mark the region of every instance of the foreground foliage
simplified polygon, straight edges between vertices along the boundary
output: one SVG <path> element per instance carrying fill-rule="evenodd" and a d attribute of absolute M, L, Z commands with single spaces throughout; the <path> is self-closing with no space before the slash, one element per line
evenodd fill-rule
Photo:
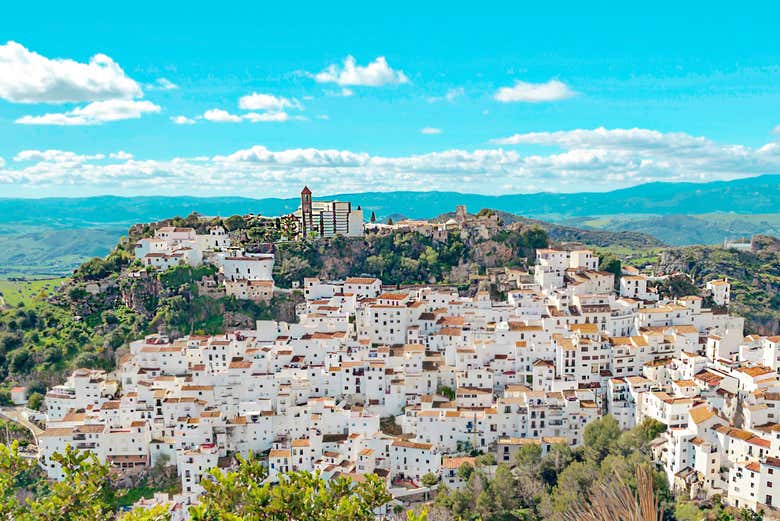
<path fill-rule="evenodd" d="M 202 504 L 190 509 L 192 519 L 198 521 L 273 521 L 294 520 L 331 521 L 345 520 L 368 521 L 374 519 L 374 511 L 392 500 L 383 483 L 376 475 L 369 475 L 357 482 L 343 476 L 332 480 L 325 480 L 318 473 L 296 472 L 282 475 L 278 484 L 263 483 L 268 473 L 260 461 L 252 457 L 245 459 L 239 457 L 235 469 L 224 472 L 219 469 L 211 470 L 211 479 L 204 480 L 205 493 Z M 10 446 L 0 445 L 0 519 L 22 521 L 97 521 L 117 519 L 117 503 L 121 498 L 111 483 L 109 466 L 100 463 L 92 453 L 81 453 L 68 446 L 63 454 L 54 454 L 53 459 L 64 467 L 65 479 L 25 499 L 20 499 L 33 483 L 30 478 L 36 471 L 36 463 L 21 457 L 17 443 Z M 137 509 L 118 516 L 124 521 L 165 521 L 171 518 L 166 508 L 156 507 L 151 509 Z M 421 521 L 424 517 L 409 518 Z"/>
<path fill-rule="evenodd" d="M 665 428 L 661 423 L 649 420 L 629 431 L 621 432 L 615 419 L 609 415 L 586 425 L 583 446 L 573 449 L 565 445 L 553 445 L 545 456 L 538 445 L 523 445 L 511 464 L 491 465 L 478 457 L 476 467 L 465 463 L 458 471 L 458 476 L 467 483 L 462 489 L 453 491 L 441 486 L 429 519 L 437 521 L 606 521 L 616 519 L 638 521 L 675 520 L 676 502 L 670 491 L 664 474 L 653 466 L 650 454 L 650 444 Z M 697 509 L 702 519 L 711 514 L 720 521 L 743 519 L 717 506 L 711 509 Z"/>

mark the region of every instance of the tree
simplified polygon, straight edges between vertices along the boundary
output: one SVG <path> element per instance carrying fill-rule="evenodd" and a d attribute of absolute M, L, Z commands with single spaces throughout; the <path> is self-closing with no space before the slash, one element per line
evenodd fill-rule
<path fill-rule="evenodd" d="M 81 452 L 67 445 L 64 453 L 55 453 L 51 459 L 61 465 L 64 475 L 64 479 L 51 485 L 49 494 L 27 502 L 28 511 L 16 518 L 22 521 L 34 520 L 51 521 L 75 521 L 112 520 L 115 516 L 116 493 L 110 482 L 108 466 L 100 463 L 96 455 L 90 452 Z"/>
<path fill-rule="evenodd" d="M 19 480 L 24 473 L 32 469 L 33 463 L 21 457 L 18 450 L 19 445 L 17 441 L 13 441 L 10 446 L 0 444 L 0 519 L 18 519 L 23 512 L 23 508 L 16 496 Z"/>
<path fill-rule="evenodd" d="M 286 521 L 290 520 L 333 521 L 343 520 L 372 521 L 376 510 L 392 499 L 381 480 L 374 474 L 358 482 L 343 476 L 327 481 L 319 473 L 295 472 L 281 475 L 278 484 L 263 483 L 268 474 L 261 461 L 252 457 L 245 459 L 238 457 L 238 466 L 228 473 L 215 468 L 202 483 L 205 490 L 201 503 L 190 510 L 191 518 L 196 521 Z M 64 480 L 49 485 L 48 490 L 22 503 L 17 493 L 25 482 L 33 482 L 26 475 L 39 470 L 36 465 L 19 454 L 18 442 L 8 446 L 0 444 L 0 519 L 19 521 L 107 521 L 116 519 L 117 494 L 109 479 L 110 466 L 100 463 L 94 453 L 78 451 L 67 445 L 64 453 L 52 455 L 52 460 L 62 465 Z M 171 517 L 164 507 L 132 511 L 120 517 L 121 521 L 168 521 Z M 424 521 L 427 515 L 423 513 L 408 518 Z"/>
<path fill-rule="evenodd" d="M 136 508 L 118 517 L 120 521 L 169 521 L 171 518 L 170 511 L 166 505 L 157 505 L 151 508 Z"/>
<path fill-rule="evenodd" d="M 421 481 L 424 486 L 429 488 L 435 486 L 439 480 L 438 476 L 430 472 L 428 472 L 422 476 Z"/>
<path fill-rule="evenodd" d="M 619 279 L 622 273 L 622 264 L 620 260 L 611 253 L 606 253 L 599 256 L 599 265 L 601 270 L 613 274 L 615 279 L 615 285 L 617 286 L 619 282 Z"/>
<path fill-rule="evenodd" d="M 40 410 L 40 408 L 43 403 L 44 399 L 44 395 L 38 392 L 34 392 L 28 397 L 27 407 L 33 410 Z"/>
<path fill-rule="evenodd" d="M 584 430 L 583 437 L 586 457 L 599 464 L 613 448 L 621 433 L 619 425 L 616 419 L 612 415 L 607 415 L 587 424 Z"/>
<path fill-rule="evenodd" d="M 246 459 L 239 456 L 237 470 L 224 472 L 217 468 L 210 471 L 210 479 L 204 479 L 202 484 L 205 490 L 201 504 L 190 510 L 193 521 L 276 521 L 291 520 L 334 521 L 344 519 L 367 521 L 374 520 L 374 510 L 392 500 L 383 483 L 376 475 L 368 475 L 362 482 L 356 482 L 344 476 L 329 480 L 324 480 L 319 473 L 297 472 L 281 475 L 278 484 L 263 483 L 267 474 L 265 468 L 260 461 L 252 456 Z"/>
<path fill-rule="evenodd" d="M 491 486 L 495 497 L 499 513 L 508 513 L 514 510 L 518 505 L 516 499 L 517 488 L 515 480 L 508 465 L 504 464 L 499 464 L 496 470 Z"/>
<path fill-rule="evenodd" d="M 465 462 L 458 468 L 457 472 L 457 476 L 462 480 L 468 482 L 472 476 L 475 470 L 473 466 L 469 462 Z"/>
<path fill-rule="evenodd" d="M 556 443 L 550 447 L 548 454 L 544 457 L 540 463 L 539 474 L 546 484 L 552 485 L 557 482 L 558 476 L 575 458 L 574 453 L 568 445 L 561 443 Z"/>
<path fill-rule="evenodd" d="M 437 387 L 437 394 L 444 396 L 450 400 L 455 400 L 456 396 L 455 390 L 447 386 L 441 385 Z"/>
<path fill-rule="evenodd" d="M 618 478 L 618 483 L 602 482 L 597 485 L 592 493 L 588 502 L 579 501 L 566 511 L 565 518 L 574 521 L 610 521 L 616 519 L 627 521 L 661 521 L 663 517 L 663 512 L 659 505 L 659 501 L 655 493 L 652 473 L 644 466 L 637 466 L 636 471 L 637 495 L 628 484 Z"/>

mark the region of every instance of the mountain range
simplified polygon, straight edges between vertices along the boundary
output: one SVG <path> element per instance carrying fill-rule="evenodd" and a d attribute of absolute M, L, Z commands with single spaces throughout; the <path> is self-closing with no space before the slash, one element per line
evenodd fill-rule
<path fill-rule="evenodd" d="M 475 211 L 485 207 L 530 217 L 557 220 L 580 216 L 633 214 L 673 215 L 724 212 L 755 214 L 780 212 L 780 175 L 767 175 L 736 180 L 701 183 L 675 183 L 655 182 L 607 192 L 511 194 L 494 196 L 451 192 L 370 192 L 328 195 L 314 198 L 349 200 L 363 208 L 368 216 L 373 211 L 380 220 L 394 214 L 415 218 L 431 218 L 451 210 L 460 203 Z M 196 211 L 204 215 L 222 215 L 254 213 L 277 216 L 297 209 L 299 198 L 198 197 L 182 196 L 171 197 L 153 196 L 130 197 L 112 196 L 97 196 L 84 198 L 0 199 L 0 222 L 69 227 L 90 227 L 107 224 L 129 224 L 157 220 Z"/>
<path fill-rule="evenodd" d="M 638 232 L 637 241 L 653 247 L 657 242 L 640 239 L 649 235 L 668 245 L 717 244 L 726 239 L 762 234 L 780 235 L 780 175 L 767 175 L 725 182 L 689 183 L 651 183 L 609 192 L 512 194 L 495 196 L 449 192 L 372 192 L 326 195 L 314 198 L 348 200 L 362 207 L 367 219 L 374 213 L 378 220 L 385 221 L 388 217 L 431 218 L 453 211 L 456 205 L 466 205 L 471 213 L 487 208 L 562 225 L 561 230 L 601 230 L 613 232 Z M 271 216 L 289 213 L 298 208 L 299 198 L 197 197 L 146 197 L 98 196 L 81 198 L 0 199 L 0 277 L 39 275 L 55 276 L 66 274 L 90 256 L 105 255 L 132 224 L 155 221 L 197 212 L 206 216 L 256 213 Z"/>

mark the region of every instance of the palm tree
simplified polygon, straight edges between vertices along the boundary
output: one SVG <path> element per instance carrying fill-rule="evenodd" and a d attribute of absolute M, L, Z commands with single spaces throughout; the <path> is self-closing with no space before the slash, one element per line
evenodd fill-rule
<path fill-rule="evenodd" d="M 619 477 L 617 485 L 613 483 L 602 482 L 593 489 L 588 502 L 582 502 L 573 507 L 565 514 L 564 519 L 575 521 L 612 521 L 618 519 L 622 521 L 661 521 L 663 516 L 659 504 L 659 500 L 655 493 L 652 473 L 645 465 L 639 465 L 636 470 L 637 494 Z"/>

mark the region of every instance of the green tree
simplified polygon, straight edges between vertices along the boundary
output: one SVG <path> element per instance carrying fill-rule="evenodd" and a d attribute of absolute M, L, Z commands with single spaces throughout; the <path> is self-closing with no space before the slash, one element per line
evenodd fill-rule
<path fill-rule="evenodd" d="M 421 481 L 424 486 L 429 488 L 437 484 L 439 480 L 438 476 L 430 472 L 428 472 L 422 476 Z"/>
<path fill-rule="evenodd" d="M 259 460 L 253 457 L 245 459 L 238 456 L 238 465 L 235 471 L 224 472 L 217 468 L 211 471 L 210 478 L 203 481 L 205 492 L 201 504 L 190 509 L 193 521 L 276 521 L 291 520 L 332 521 L 344 519 L 367 521 L 374 519 L 374 510 L 388 503 L 391 498 L 382 481 L 376 475 L 367 475 L 364 481 L 357 483 L 344 476 L 329 480 L 323 479 L 319 473 L 294 472 L 280 476 L 279 483 L 275 485 L 263 482 L 267 474 L 265 468 Z"/>
<path fill-rule="evenodd" d="M 607 415 L 587 424 L 584 430 L 583 437 L 585 453 L 588 458 L 595 462 L 600 463 L 607 455 L 612 450 L 621 434 L 620 428 L 616 419 L 612 415 Z"/>
<path fill-rule="evenodd" d="M 47 521 L 78 521 L 109 520 L 115 517 L 114 507 L 117 498 L 114 487 L 110 483 L 108 466 L 100 463 L 93 453 L 80 452 L 68 445 L 63 453 L 57 453 L 52 456 L 53 461 L 61 465 L 64 475 L 64 479 L 51 485 L 49 493 L 28 501 L 27 512 L 16 518 L 20 521 L 36 520 Z"/>
<path fill-rule="evenodd" d="M 41 405 L 43 404 L 44 397 L 41 393 L 35 392 L 28 397 L 27 407 L 34 410 L 40 410 Z"/>
<path fill-rule="evenodd" d="M 157 505 L 151 508 L 136 508 L 118 517 L 120 521 L 169 521 L 171 517 L 168 507 L 165 505 Z"/>

